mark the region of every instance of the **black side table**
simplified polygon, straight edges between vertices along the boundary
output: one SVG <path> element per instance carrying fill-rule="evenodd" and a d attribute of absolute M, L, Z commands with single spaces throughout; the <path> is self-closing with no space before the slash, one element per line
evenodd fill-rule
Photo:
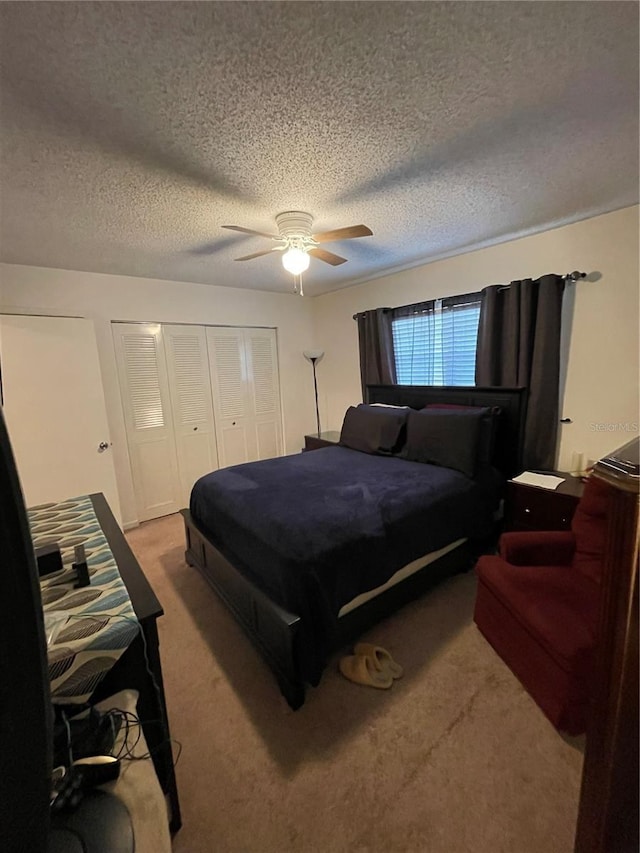
<path fill-rule="evenodd" d="M 505 531 L 521 530 L 569 530 L 574 513 L 584 489 L 584 484 L 580 478 L 573 477 L 564 472 L 549 471 L 545 473 L 564 478 L 555 491 L 512 481 L 508 481 L 505 502 Z"/>
<path fill-rule="evenodd" d="M 304 451 L 315 450 L 320 448 L 339 444 L 340 436 L 340 431 L 327 431 L 317 434 L 305 435 L 305 445 L 303 449 Z"/>

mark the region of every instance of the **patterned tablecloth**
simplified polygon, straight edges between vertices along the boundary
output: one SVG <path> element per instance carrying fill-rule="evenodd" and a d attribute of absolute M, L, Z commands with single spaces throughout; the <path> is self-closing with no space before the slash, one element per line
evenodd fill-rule
<path fill-rule="evenodd" d="M 55 542 L 61 549 L 64 571 L 40 578 L 48 648 L 49 673 L 53 703 L 74 704 L 86 702 L 102 679 L 125 651 L 140 629 L 127 590 L 95 513 L 91 499 L 87 495 L 57 503 L 45 504 L 27 509 L 34 548 Z M 91 585 L 74 590 L 75 578 L 68 574 L 74 559 L 74 546 L 84 544 Z"/>

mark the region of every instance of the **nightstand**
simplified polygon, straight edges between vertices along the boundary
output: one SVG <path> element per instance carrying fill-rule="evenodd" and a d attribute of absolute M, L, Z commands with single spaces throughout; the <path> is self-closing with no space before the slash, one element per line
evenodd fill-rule
<path fill-rule="evenodd" d="M 579 478 L 571 477 L 568 473 L 552 471 L 547 473 L 564 478 L 555 491 L 511 481 L 508 482 L 505 500 L 505 530 L 569 530 L 574 512 L 584 489 L 584 484 Z"/>
<path fill-rule="evenodd" d="M 309 435 L 305 435 L 305 445 L 303 449 L 304 451 L 315 450 L 323 447 L 337 445 L 340 439 L 340 431 L 326 431 L 318 434 Z"/>

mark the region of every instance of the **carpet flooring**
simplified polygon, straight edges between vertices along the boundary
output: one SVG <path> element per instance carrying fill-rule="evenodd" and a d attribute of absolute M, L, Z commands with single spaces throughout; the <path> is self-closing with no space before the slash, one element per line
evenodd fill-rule
<path fill-rule="evenodd" d="M 177 770 L 184 826 L 173 841 L 174 853 L 383 853 L 468 853 L 568 853 L 572 852 L 583 755 L 583 740 L 559 736 L 471 622 L 476 582 L 472 573 L 453 578 L 371 630 L 365 638 L 390 650 L 406 672 L 388 691 L 358 686 L 342 678 L 333 659 L 318 688 L 310 689 L 304 707 L 293 713 L 281 697 L 273 677 L 203 578 L 185 563 L 181 517 L 171 516 L 141 525 L 126 535 L 166 612 L 158 622 L 171 731 L 183 747 Z"/>

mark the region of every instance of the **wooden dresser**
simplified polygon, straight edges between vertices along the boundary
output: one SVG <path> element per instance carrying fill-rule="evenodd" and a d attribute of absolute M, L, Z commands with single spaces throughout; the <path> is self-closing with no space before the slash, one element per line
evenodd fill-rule
<path fill-rule="evenodd" d="M 93 704 L 123 689 L 136 689 L 139 694 L 137 706 L 143 729 L 159 782 L 167 803 L 170 831 L 175 834 L 180 828 L 182 821 L 174 766 L 161 663 L 157 622 L 164 612 L 161 605 L 124 536 L 103 494 L 91 494 L 91 498 L 97 518 L 116 562 L 142 630 L 98 687 L 90 700 Z"/>
<path fill-rule="evenodd" d="M 593 474 L 610 486 L 610 515 L 606 544 L 594 693 L 587 734 L 581 794 L 574 853 L 628 853 L 639 850 L 639 720 L 638 700 L 639 690 L 638 585 L 640 459 L 640 441 L 636 438 L 616 452 L 596 463 Z"/>

